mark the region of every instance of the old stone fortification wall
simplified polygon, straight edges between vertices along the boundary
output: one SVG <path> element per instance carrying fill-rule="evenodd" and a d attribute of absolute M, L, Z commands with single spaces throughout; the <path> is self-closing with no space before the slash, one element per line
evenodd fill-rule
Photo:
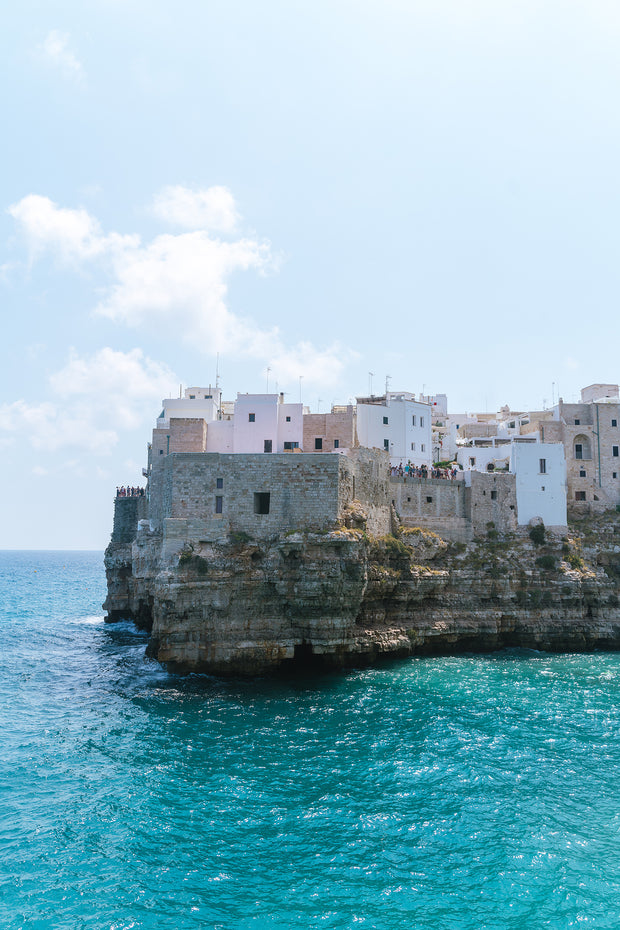
<path fill-rule="evenodd" d="M 471 471 L 471 505 L 470 516 L 474 536 L 486 535 L 491 523 L 496 531 L 503 534 L 515 532 L 517 527 L 516 479 L 514 474 L 506 473 L 487 473 Z"/>
<path fill-rule="evenodd" d="M 434 531 L 453 542 L 467 542 L 474 536 L 470 516 L 470 491 L 462 481 L 426 478 L 390 477 L 391 500 L 404 527 L 420 526 Z"/>
<path fill-rule="evenodd" d="M 344 509 L 355 497 L 367 511 L 367 531 L 374 533 L 387 533 L 390 528 L 387 469 L 387 458 L 384 453 L 367 450 L 357 450 L 349 456 L 334 454 L 254 454 L 242 455 L 210 453 L 200 454 L 172 454 L 154 459 L 150 483 L 150 502 L 149 517 L 154 531 L 163 533 L 167 554 L 175 553 L 187 540 L 216 541 L 236 533 L 259 539 L 292 531 L 325 532 L 334 528 L 342 517 Z"/>
<path fill-rule="evenodd" d="M 131 544 L 137 532 L 138 521 L 147 517 L 148 499 L 144 497 L 135 497 L 115 498 L 114 503 L 113 529 L 111 538 L 111 542 L 115 544 Z"/>
<path fill-rule="evenodd" d="M 421 526 L 438 533 L 453 542 L 467 542 L 475 537 L 487 535 L 491 523 L 498 533 L 517 532 L 516 489 L 515 475 L 511 474 L 471 472 L 471 486 L 467 488 L 463 480 L 394 477 L 390 478 L 390 488 L 391 500 L 404 527 Z"/>

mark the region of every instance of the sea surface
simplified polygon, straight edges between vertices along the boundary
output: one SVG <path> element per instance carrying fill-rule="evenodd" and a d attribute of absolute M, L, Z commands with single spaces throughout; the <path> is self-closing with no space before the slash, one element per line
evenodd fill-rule
<path fill-rule="evenodd" d="M 5 552 L 0 557 L 0 927 L 90 930 L 229 928 L 415 928 L 469 930 L 523 928 L 620 928 L 620 655 L 612 654 L 550 656 L 532 652 L 403 661 L 372 670 L 282 680 L 224 681 L 206 676 L 175 677 L 144 655 L 146 637 L 129 623 L 104 624 L 101 606 L 106 591 L 101 552 Z"/>

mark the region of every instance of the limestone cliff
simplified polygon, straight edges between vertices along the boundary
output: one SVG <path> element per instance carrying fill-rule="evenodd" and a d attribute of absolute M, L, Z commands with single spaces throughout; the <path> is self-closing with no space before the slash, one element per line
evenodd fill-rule
<path fill-rule="evenodd" d="M 324 533 L 287 533 L 258 541 L 240 532 L 217 542 L 189 541 L 180 553 L 167 554 L 160 535 L 143 522 L 131 546 L 122 532 L 112 539 L 105 556 L 109 595 L 104 606 L 110 620 L 127 617 L 150 630 L 149 654 L 173 668 L 224 674 L 265 674 L 297 664 L 340 667 L 373 662 L 381 657 L 492 650 L 516 646 L 554 651 L 620 647 L 620 515 L 614 513 L 573 526 L 565 538 L 536 535 L 500 537 L 490 524 L 487 537 L 467 545 L 451 545 L 425 530 L 397 530 L 398 536 L 370 537 L 361 529 L 343 527 Z"/>

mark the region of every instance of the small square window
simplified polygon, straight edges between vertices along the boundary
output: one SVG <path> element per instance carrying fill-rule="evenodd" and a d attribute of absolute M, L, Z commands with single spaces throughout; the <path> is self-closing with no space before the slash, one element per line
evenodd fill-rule
<path fill-rule="evenodd" d="M 222 489 L 223 487 L 223 478 L 220 477 L 216 479 L 216 488 L 218 489 Z"/>
<path fill-rule="evenodd" d="M 426 496 L 426 501 L 427 503 L 431 503 L 433 500 L 432 496 Z"/>
<path fill-rule="evenodd" d="M 159 452 L 160 455 L 163 455 L 163 449 L 160 449 Z"/>
<path fill-rule="evenodd" d="M 223 514 L 223 496 L 215 496 L 215 514 Z"/>
<path fill-rule="evenodd" d="M 248 421 L 251 422 L 255 422 L 255 413 L 249 413 L 248 416 Z"/>
<path fill-rule="evenodd" d="M 580 419 L 576 418 L 574 421 L 574 425 L 580 425 Z"/>
<path fill-rule="evenodd" d="M 189 395 L 189 399 L 195 399 L 195 395 L 191 395 L 193 394 Z"/>
<path fill-rule="evenodd" d="M 339 448 L 340 442 L 339 444 L 339 439 L 334 439 L 333 443 L 334 447 L 335 448 Z"/>
<path fill-rule="evenodd" d="M 583 478 L 587 477 L 587 474 L 585 470 L 583 469 L 581 469 L 579 473 L 579 477 L 583 477 Z"/>
<path fill-rule="evenodd" d="M 290 416 L 286 416 L 286 422 L 291 422 L 291 418 Z"/>
<path fill-rule="evenodd" d="M 495 490 L 491 490 L 491 495 L 490 495 L 492 500 L 496 500 L 497 498 L 497 491 Z"/>
<path fill-rule="evenodd" d="M 388 418 L 387 416 L 383 416 L 383 423 L 384 425 L 388 425 Z"/>
<path fill-rule="evenodd" d="M 576 491 L 575 494 L 575 499 L 578 501 L 585 501 L 586 499 L 586 492 L 584 491 Z"/>
<path fill-rule="evenodd" d="M 317 437 L 314 442 L 314 446 L 315 450 L 322 450 L 323 446 L 323 442 L 322 437 Z"/>
<path fill-rule="evenodd" d="M 254 492 L 254 514 L 265 515 L 270 513 L 270 492 Z"/>

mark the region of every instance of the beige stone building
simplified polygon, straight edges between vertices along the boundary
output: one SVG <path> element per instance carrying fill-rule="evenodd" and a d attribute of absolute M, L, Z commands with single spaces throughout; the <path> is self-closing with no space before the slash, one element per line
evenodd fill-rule
<path fill-rule="evenodd" d="M 336 449 L 350 449 L 358 447 L 356 406 L 352 405 L 333 406 L 330 413 L 318 414 L 305 413 L 303 417 L 303 452 L 330 452 Z"/>
<path fill-rule="evenodd" d="M 620 504 L 620 399 L 618 385 L 596 384 L 584 388 L 581 393 L 581 403 L 566 404 L 561 398 L 554 410 L 554 419 L 539 424 L 541 440 L 547 442 L 561 442 L 564 446 L 567 468 L 567 495 L 569 511 L 573 513 L 597 513 Z"/>

